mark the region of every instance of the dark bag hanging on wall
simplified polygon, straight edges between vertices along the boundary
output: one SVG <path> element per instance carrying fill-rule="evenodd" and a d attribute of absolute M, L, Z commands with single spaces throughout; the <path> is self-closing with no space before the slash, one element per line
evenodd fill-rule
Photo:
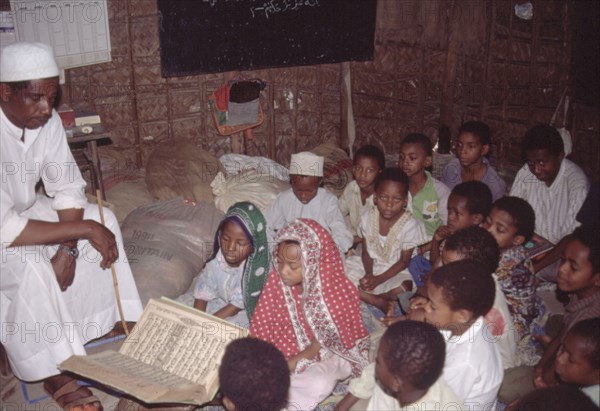
<path fill-rule="evenodd" d="M 265 88 L 265 83 L 259 80 L 240 80 L 230 84 L 226 84 L 217 89 L 209 98 L 209 102 L 218 132 L 222 135 L 229 135 L 254 128 L 262 123 L 264 119 L 264 115 L 260 103 L 260 91 Z"/>

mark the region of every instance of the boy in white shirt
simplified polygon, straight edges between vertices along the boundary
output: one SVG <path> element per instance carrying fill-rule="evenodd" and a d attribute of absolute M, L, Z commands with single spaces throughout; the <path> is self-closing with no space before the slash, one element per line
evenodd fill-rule
<path fill-rule="evenodd" d="M 519 171 L 516 176 L 509 195 L 519 197 L 529 202 L 535 212 L 535 233 L 547 239 L 557 245 L 554 249 L 547 253 L 544 258 L 534 264 L 534 269 L 538 276 L 550 281 L 555 281 L 560 255 L 565 244 L 564 238 L 573 231 L 579 224 L 576 220 L 576 216 L 586 198 L 589 188 L 588 180 L 582 169 L 565 157 L 563 140 L 558 132 L 554 127 L 547 125 L 537 125 L 528 130 L 521 144 L 523 153 L 526 163 Z"/>
<path fill-rule="evenodd" d="M 323 188 L 319 188 L 323 175 L 324 158 L 309 152 L 302 152 L 296 154 L 292 154 L 290 166 L 290 178 L 291 188 L 280 193 L 266 212 L 267 228 L 270 239 L 274 238 L 277 230 L 297 218 L 309 218 L 314 220 L 329 231 L 342 254 L 346 253 L 353 243 L 353 235 L 347 227 L 340 209 L 337 197 Z"/>
<path fill-rule="evenodd" d="M 495 284 L 488 267 L 479 263 L 464 260 L 447 264 L 433 272 L 427 285 L 428 302 L 425 306 L 425 321 L 438 327 L 446 340 L 446 360 L 442 377 L 464 403 L 467 409 L 494 409 L 497 394 L 503 379 L 503 368 L 501 358 L 496 346 L 488 337 L 482 316 L 491 309 L 495 295 Z"/>
<path fill-rule="evenodd" d="M 410 321 L 404 321 L 393 324 L 383 335 L 379 348 L 375 368 L 375 374 L 377 385 L 367 407 L 367 411 L 418 409 L 424 410 L 445 409 L 462 410 L 462 403 L 440 376 L 444 367 L 445 355 L 445 342 L 438 330 L 434 326 L 422 322 Z"/>

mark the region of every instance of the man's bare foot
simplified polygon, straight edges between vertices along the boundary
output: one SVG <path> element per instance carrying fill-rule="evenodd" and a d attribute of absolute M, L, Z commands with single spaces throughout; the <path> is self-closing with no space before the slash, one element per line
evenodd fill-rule
<path fill-rule="evenodd" d="M 47 378 L 42 385 L 44 389 L 54 400 L 60 407 L 67 411 L 103 411 L 103 408 L 98 398 L 94 396 L 92 392 L 88 388 L 78 385 L 77 380 L 63 374 Z"/>

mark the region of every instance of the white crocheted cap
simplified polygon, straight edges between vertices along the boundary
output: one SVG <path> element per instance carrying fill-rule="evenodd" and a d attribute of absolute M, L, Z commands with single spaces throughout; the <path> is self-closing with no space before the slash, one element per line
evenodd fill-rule
<path fill-rule="evenodd" d="M 303 175 L 308 176 L 323 177 L 324 157 L 308 152 L 299 152 L 301 153 L 292 154 L 289 170 L 290 174 Z"/>
<path fill-rule="evenodd" d="M 26 42 L 19 42 L 8 45 L 4 48 L 0 56 L 0 82 L 15 82 L 50 78 L 59 76 L 59 69 L 54 57 L 52 48 L 42 43 Z"/>

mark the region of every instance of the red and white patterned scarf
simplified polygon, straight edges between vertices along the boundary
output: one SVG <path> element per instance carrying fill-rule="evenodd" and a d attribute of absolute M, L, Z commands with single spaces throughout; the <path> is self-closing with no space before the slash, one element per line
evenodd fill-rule
<path fill-rule="evenodd" d="M 293 240 L 300 242 L 303 267 L 303 291 L 301 296 L 296 286 L 290 287 L 283 283 L 276 268 L 272 268 L 250 324 L 250 334 L 256 337 L 273 343 L 288 359 L 309 347 L 314 337 L 323 348 L 338 355 L 351 362 L 354 376 L 358 374 L 368 364 L 369 338 L 368 333 L 363 324 L 360 312 L 358 290 L 346 276 L 339 250 L 331 236 L 325 229 L 312 219 L 297 219 L 284 226 L 277 234 L 276 241 Z M 299 373 L 312 362 L 303 362 Z"/>

